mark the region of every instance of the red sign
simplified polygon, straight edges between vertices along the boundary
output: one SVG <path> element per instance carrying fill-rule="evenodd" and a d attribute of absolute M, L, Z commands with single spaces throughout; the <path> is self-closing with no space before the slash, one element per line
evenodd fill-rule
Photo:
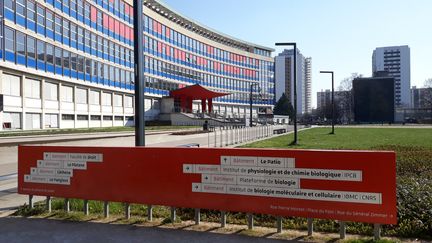
<path fill-rule="evenodd" d="M 18 155 L 19 165 L 18 192 L 22 194 L 107 201 L 125 202 L 178 207 L 211 209 L 228 211 L 258 213 L 282 216 L 293 216 L 388 224 L 396 224 L 396 169 L 395 152 L 293 150 L 192 148 L 137 148 L 20 146 Z"/>

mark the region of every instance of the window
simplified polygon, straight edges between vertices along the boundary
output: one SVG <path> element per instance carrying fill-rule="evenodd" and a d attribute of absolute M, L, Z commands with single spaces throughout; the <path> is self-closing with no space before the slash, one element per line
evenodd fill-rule
<path fill-rule="evenodd" d="M 62 18 L 58 15 L 55 15 L 55 32 L 57 35 L 61 35 L 62 33 L 62 20 L 61 22 Z"/>
<path fill-rule="evenodd" d="M 22 17 L 25 17 L 25 0 L 16 0 L 16 13 Z"/>
<path fill-rule="evenodd" d="M 62 114 L 62 120 L 74 120 L 74 115 L 72 114 Z"/>
<path fill-rule="evenodd" d="M 40 129 L 41 127 L 41 114 L 33 113 L 26 113 L 26 129 L 32 130 L 35 129 Z"/>
<path fill-rule="evenodd" d="M 74 101 L 73 96 L 73 87 L 67 86 L 62 86 L 61 89 L 61 101 L 68 102 L 72 102 Z"/>
<path fill-rule="evenodd" d="M 91 90 L 90 91 L 89 103 L 93 105 L 100 105 L 100 93 L 99 91 Z"/>
<path fill-rule="evenodd" d="M 76 91 L 76 103 L 81 104 L 87 104 L 87 90 L 85 89 L 77 88 Z"/>
<path fill-rule="evenodd" d="M 118 107 L 122 107 L 123 105 L 123 97 L 122 95 L 114 94 L 114 106 Z"/>
<path fill-rule="evenodd" d="M 29 79 L 25 79 L 25 97 L 30 98 L 38 99 L 42 98 L 40 96 L 41 82 L 38 80 Z"/>
<path fill-rule="evenodd" d="M 101 120 L 101 116 L 99 115 L 91 115 L 90 118 L 91 120 L 100 121 Z"/>
<path fill-rule="evenodd" d="M 123 121 L 123 116 L 116 116 L 114 117 L 116 121 Z"/>
<path fill-rule="evenodd" d="M 35 6 L 35 2 L 32 0 L 27 0 L 27 19 L 32 21 L 34 22 L 36 21 Z"/>
<path fill-rule="evenodd" d="M 21 129 L 21 115 L 20 113 L 12 112 L 4 112 L 3 115 L 3 127 L 5 127 L 11 129 Z"/>
<path fill-rule="evenodd" d="M 47 64 L 53 65 L 54 63 L 54 49 L 52 45 L 47 43 L 46 44 L 46 60 Z"/>
<path fill-rule="evenodd" d="M 130 108 L 133 107 L 133 97 L 131 96 L 125 96 L 124 104 L 125 102 L 124 107 Z"/>
<path fill-rule="evenodd" d="M 70 55 L 69 51 L 63 50 L 63 66 L 65 70 L 68 69 L 70 69 Z"/>
<path fill-rule="evenodd" d="M 38 40 L 37 41 L 37 56 L 38 60 L 44 62 L 45 60 L 45 42 Z"/>
<path fill-rule="evenodd" d="M 77 120 L 78 120 L 85 121 L 83 120 L 87 121 L 88 119 L 88 115 L 77 115 Z"/>
<path fill-rule="evenodd" d="M 55 62 L 56 68 L 60 68 L 61 71 L 62 65 L 62 49 L 58 47 L 55 47 Z"/>
<path fill-rule="evenodd" d="M 25 47 L 26 43 L 25 36 L 26 38 L 25 34 L 22 33 L 18 31 L 16 33 L 16 53 L 19 55 L 25 56 L 25 51 L 26 53 Z"/>
<path fill-rule="evenodd" d="M 21 78 L 17 76 L 7 74 L 3 74 L 2 87 L 2 92 L 4 95 L 15 96 L 20 96 L 21 84 Z"/>
<path fill-rule="evenodd" d="M 103 120 L 112 121 L 113 119 L 113 117 L 111 116 L 103 116 Z"/>
<path fill-rule="evenodd" d="M 57 101 L 58 99 L 58 84 L 47 82 L 45 82 L 44 89 L 44 97 L 46 100 L 50 100 Z"/>
<path fill-rule="evenodd" d="M 35 45 L 36 47 L 36 42 L 34 38 L 29 36 L 27 36 L 27 54 L 28 58 L 36 59 L 34 58 L 36 58 L 36 50 Z"/>
<path fill-rule="evenodd" d="M 53 12 L 52 12 L 48 10 L 46 10 L 46 28 L 51 31 L 54 29 L 54 23 Z"/>
<path fill-rule="evenodd" d="M 102 105 L 107 106 L 111 106 L 112 104 L 112 95 L 111 93 L 107 93 L 103 92 L 102 95 Z"/>
<path fill-rule="evenodd" d="M 45 128 L 56 128 L 60 127 L 58 125 L 58 114 L 45 114 Z"/>
<path fill-rule="evenodd" d="M 5 27 L 5 50 L 12 53 L 15 53 L 15 35 L 14 30 L 11 29 L 7 27 Z"/>

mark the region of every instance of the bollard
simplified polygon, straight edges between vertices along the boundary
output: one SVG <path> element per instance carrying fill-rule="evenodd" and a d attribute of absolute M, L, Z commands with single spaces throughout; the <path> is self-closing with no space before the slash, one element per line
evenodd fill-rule
<path fill-rule="evenodd" d="M 46 210 L 49 212 L 53 211 L 52 210 L 52 201 L 50 196 L 47 196 L 46 199 Z"/>
<path fill-rule="evenodd" d="M 225 211 L 221 211 L 221 226 L 223 229 L 226 225 L 226 212 Z"/>
<path fill-rule="evenodd" d="M 33 195 L 29 195 L 29 207 L 31 210 L 34 206 L 33 197 Z"/>
<path fill-rule="evenodd" d="M 253 214 L 249 213 L 248 212 L 247 217 L 248 229 L 251 230 L 253 229 L 254 225 L 253 218 Z"/>
<path fill-rule="evenodd" d="M 89 214 L 89 205 L 88 200 L 84 200 L 83 205 L 83 210 L 85 215 L 88 216 Z"/>
<path fill-rule="evenodd" d="M 195 211 L 195 225 L 199 225 L 200 223 L 200 209 L 196 208 Z"/>
<path fill-rule="evenodd" d="M 110 202 L 106 201 L 104 203 L 104 217 L 107 218 L 109 217 L 109 203 Z"/>
<path fill-rule="evenodd" d="M 148 221 L 152 221 L 152 213 L 153 207 L 152 205 L 148 205 L 147 208 L 147 217 Z"/>
<path fill-rule="evenodd" d="M 381 237 L 381 225 L 379 224 L 374 224 L 374 240 L 379 240 Z"/>
<path fill-rule="evenodd" d="M 278 216 L 277 219 L 277 233 L 282 233 L 283 225 L 282 221 L 282 217 L 280 216 Z"/>
<path fill-rule="evenodd" d="M 339 228 L 340 235 L 340 239 L 345 239 L 346 237 L 346 223 L 343 221 L 339 221 L 340 230 Z"/>
<path fill-rule="evenodd" d="M 64 209 L 66 212 L 70 212 L 70 202 L 68 198 L 65 198 L 64 203 Z"/>
<path fill-rule="evenodd" d="M 130 219 L 130 204 L 129 203 L 125 203 L 125 217 L 126 219 Z"/>
<path fill-rule="evenodd" d="M 171 222 L 174 223 L 176 219 L 176 208 L 175 207 L 171 207 L 171 212 L 170 219 L 171 217 Z"/>
<path fill-rule="evenodd" d="M 307 218 L 307 224 L 308 232 L 308 236 L 312 236 L 313 232 L 313 219 L 311 218 Z"/>

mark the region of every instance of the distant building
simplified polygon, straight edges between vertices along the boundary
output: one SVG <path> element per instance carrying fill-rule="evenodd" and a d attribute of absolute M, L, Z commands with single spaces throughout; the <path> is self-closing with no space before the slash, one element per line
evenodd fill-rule
<path fill-rule="evenodd" d="M 293 50 L 285 50 L 275 58 L 276 67 L 275 71 L 276 83 L 276 101 L 281 97 L 284 92 L 287 96 L 292 104 L 294 105 L 294 81 L 294 69 Z M 297 114 L 302 115 L 300 114 L 309 113 L 312 111 L 311 104 L 311 88 L 312 84 L 311 69 L 312 61 L 311 57 L 305 58 L 298 49 L 297 52 Z"/>
<path fill-rule="evenodd" d="M 432 88 L 418 88 L 414 85 L 411 90 L 411 104 L 412 108 L 431 108 L 432 104 Z"/>
<path fill-rule="evenodd" d="M 368 123 L 395 122 L 395 107 L 394 103 L 395 101 L 394 97 L 395 81 L 393 77 L 373 77 L 369 78 L 357 78 L 353 80 L 354 113 L 354 118 L 355 122 L 364 123 Z"/>
<path fill-rule="evenodd" d="M 326 106 L 326 105 L 331 104 L 331 90 L 328 89 L 324 91 L 317 92 L 317 109 L 321 109 Z M 350 91 L 335 91 L 334 94 L 335 104 L 338 104 L 338 102 L 348 95 L 352 95 L 348 93 L 350 93 Z"/>
<path fill-rule="evenodd" d="M 375 73 L 381 71 L 387 71 L 390 77 L 393 77 L 395 82 L 394 87 L 394 101 L 395 107 L 410 107 L 410 89 L 411 85 L 410 78 L 410 48 L 406 45 L 402 46 L 397 46 L 381 47 L 377 48 L 373 51 L 372 62 L 372 72 Z"/>

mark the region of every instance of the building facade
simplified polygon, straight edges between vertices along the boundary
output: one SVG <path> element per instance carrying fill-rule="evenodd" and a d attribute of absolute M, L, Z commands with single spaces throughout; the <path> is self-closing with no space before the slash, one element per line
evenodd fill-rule
<path fill-rule="evenodd" d="M 294 60 L 293 55 L 294 51 L 291 49 L 289 50 L 285 50 L 277 56 L 275 58 L 275 70 L 276 92 L 276 100 L 279 99 L 284 92 L 289 99 L 292 105 L 294 105 Z M 297 94 L 297 114 L 299 115 L 307 113 L 311 113 L 312 109 L 311 104 L 311 94 L 312 78 L 311 74 L 312 64 L 312 60 L 310 57 L 306 58 L 297 50 Z"/>
<path fill-rule="evenodd" d="M 411 90 L 411 104 L 412 108 L 416 109 L 419 108 L 428 108 L 428 109 L 432 108 L 432 88 L 418 88 L 414 85 Z"/>
<path fill-rule="evenodd" d="M 394 92 L 395 104 L 396 107 L 401 107 L 405 108 L 410 107 L 411 100 L 410 95 L 411 80 L 410 69 L 410 48 L 406 45 L 402 46 L 397 46 L 383 47 L 377 48 L 373 51 L 372 60 L 372 72 L 374 73 L 382 71 L 388 72 L 389 76 L 395 78 L 395 88 Z"/>
<path fill-rule="evenodd" d="M 134 107 L 134 95 L 133 11 L 132 0 L 62 0 L 5 0 L 0 2 L 0 33 L 1 38 L 0 59 L 0 90 L 3 97 L 3 109 L 0 114 L 1 129 L 71 128 L 133 125 Z M 214 100 L 213 111 L 232 116 L 247 116 L 250 90 L 254 86 L 254 93 L 257 98 L 253 100 L 255 115 L 261 107 L 273 107 L 275 89 L 273 76 L 274 62 L 271 56 L 272 49 L 242 41 L 215 31 L 183 16 L 158 1 L 145 1 L 143 18 L 144 22 L 145 97 L 145 120 L 158 120 L 161 98 L 168 95 L 170 91 L 194 84 L 199 84 L 211 90 L 230 94 Z M 196 103 L 193 107 L 199 110 L 200 104 Z"/>

